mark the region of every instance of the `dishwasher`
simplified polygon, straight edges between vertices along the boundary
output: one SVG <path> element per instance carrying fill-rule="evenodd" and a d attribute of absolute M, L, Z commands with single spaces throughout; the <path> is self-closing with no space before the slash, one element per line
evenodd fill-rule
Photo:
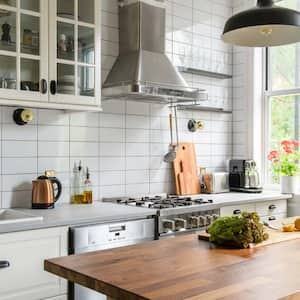
<path fill-rule="evenodd" d="M 106 224 L 94 225 L 70 228 L 70 254 L 79 254 L 94 251 L 105 250 L 125 246 L 132 245 L 155 239 L 155 219 L 151 218 L 149 219 L 144 219 Z M 107 300 L 107 296 L 76 284 L 69 283 L 69 299 L 74 300 Z"/>

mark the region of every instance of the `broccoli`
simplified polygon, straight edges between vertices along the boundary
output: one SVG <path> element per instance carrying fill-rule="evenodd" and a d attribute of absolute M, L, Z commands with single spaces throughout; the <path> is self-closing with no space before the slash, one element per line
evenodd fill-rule
<path fill-rule="evenodd" d="M 208 228 L 208 232 L 210 235 L 210 242 L 214 243 L 218 245 L 228 246 L 241 249 L 245 248 L 249 248 L 251 243 L 257 244 L 262 242 L 268 239 L 268 234 L 264 230 L 263 224 L 260 223 L 260 219 L 257 213 L 251 213 L 243 212 L 241 216 L 223 217 L 218 219 Z"/>

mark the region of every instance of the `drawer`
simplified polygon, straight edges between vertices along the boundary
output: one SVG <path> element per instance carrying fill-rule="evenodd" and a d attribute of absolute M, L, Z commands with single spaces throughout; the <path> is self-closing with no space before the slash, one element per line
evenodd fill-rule
<path fill-rule="evenodd" d="M 0 300 L 22 300 L 26 299 L 35 300 L 48 298 L 66 293 L 66 281 L 44 271 L 44 260 L 50 258 L 61 256 L 67 254 L 67 228 L 48 229 L 28 231 L 0 235 L 0 260 L 9 262 L 9 266 L 0 269 Z"/>
<path fill-rule="evenodd" d="M 257 213 L 261 216 L 265 216 L 282 214 L 286 214 L 287 212 L 287 200 L 278 200 L 274 201 L 270 201 L 266 202 L 256 203 L 256 209 Z"/>
<path fill-rule="evenodd" d="M 220 209 L 220 213 L 221 217 L 225 216 L 229 216 L 236 215 L 240 214 L 245 211 L 246 212 L 255 212 L 255 204 L 241 204 L 243 205 L 227 206 L 223 207 Z"/>
<path fill-rule="evenodd" d="M 284 219 L 288 216 L 287 215 L 283 213 L 284 214 L 273 215 L 265 216 L 261 217 L 261 220 L 264 221 L 268 222 L 272 221 L 276 221 Z"/>

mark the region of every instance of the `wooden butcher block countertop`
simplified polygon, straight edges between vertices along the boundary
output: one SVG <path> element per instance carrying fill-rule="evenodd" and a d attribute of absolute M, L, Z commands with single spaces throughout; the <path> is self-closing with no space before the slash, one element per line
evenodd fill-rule
<path fill-rule="evenodd" d="M 211 244 L 197 239 L 197 235 L 191 234 L 174 238 L 155 241 L 133 246 L 54 259 L 45 261 L 45 270 L 65 278 L 71 281 L 101 292 L 115 299 L 122 300 L 142 299 L 161 300 L 198 300 L 202 299 L 209 300 L 213 299 L 244 300 L 269 300 L 283 298 L 294 294 L 298 298 L 296 293 L 300 291 L 300 239 L 257 248 L 241 250 L 225 249 L 218 249 L 211 247 Z"/>

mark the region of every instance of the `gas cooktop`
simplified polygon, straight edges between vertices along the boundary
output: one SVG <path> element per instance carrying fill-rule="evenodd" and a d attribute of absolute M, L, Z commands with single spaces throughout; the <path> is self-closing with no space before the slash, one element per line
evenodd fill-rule
<path fill-rule="evenodd" d="M 205 200 L 200 197 L 195 198 L 183 196 L 176 196 L 168 195 L 164 196 L 159 195 L 155 196 L 134 197 L 136 198 L 129 197 L 111 198 L 103 199 L 103 202 L 110 202 L 119 204 L 149 208 L 161 210 L 164 209 L 169 209 L 181 207 L 193 206 L 197 206 L 205 204 L 213 204 L 213 199 Z"/>

